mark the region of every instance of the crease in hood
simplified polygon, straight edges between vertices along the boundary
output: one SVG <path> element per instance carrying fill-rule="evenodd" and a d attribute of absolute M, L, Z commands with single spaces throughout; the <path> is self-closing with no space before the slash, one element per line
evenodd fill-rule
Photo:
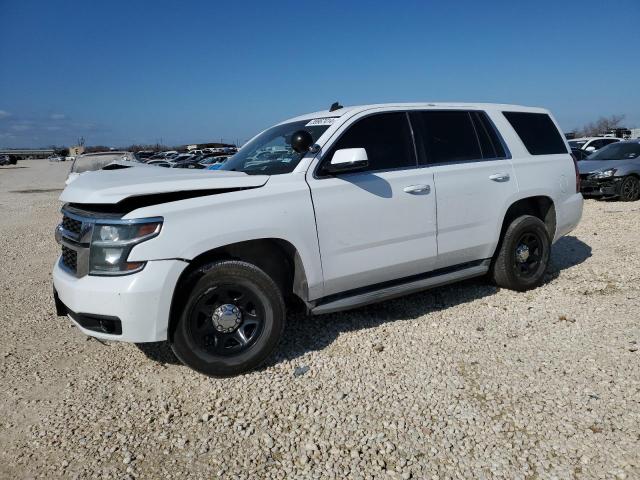
<path fill-rule="evenodd" d="M 114 204 L 131 197 L 178 192 L 186 192 L 204 190 L 209 191 L 254 188 L 263 186 L 269 179 L 269 175 L 248 175 L 242 172 L 215 170 L 195 170 L 166 168 L 144 165 L 134 167 L 95 171 L 82 174 L 66 187 L 59 198 L 63 202 L 82 204 Z"/>

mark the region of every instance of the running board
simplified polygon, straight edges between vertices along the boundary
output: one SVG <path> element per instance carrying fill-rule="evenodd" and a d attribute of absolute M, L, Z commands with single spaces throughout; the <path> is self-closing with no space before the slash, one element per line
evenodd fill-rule
<path fill-rule="evenodd" d="M 488 272 L 491 260 L 487 259 L 479 262 L 474 262 L 472 266 L 466 265 L 454 270 L 447 269 L 441 273 L 437 271 L 427 274 L 419 279 L 412 280 L 397 284 L 384 286 L 380 288 L 371 287 L 365 291 L 359 288 L 357 293 L 320 303 L 309 310 L 313 315 L 325 314 L 360 307 L 374 303 L 399 297 L 420 291 L 483 275 Z"/>

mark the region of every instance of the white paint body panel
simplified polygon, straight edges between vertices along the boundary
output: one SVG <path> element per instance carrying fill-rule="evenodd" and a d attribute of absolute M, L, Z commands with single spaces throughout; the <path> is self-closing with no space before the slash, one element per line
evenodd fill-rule
<path fill-rule="evenodd" d="M 164 223 L 159 236 L 134 247 L 129 257 L 129 261 L 141 261 L 174 258 L 190 260 L 203 253 L 216 248 L 238 242 L 268 238 L 282 239 L 289 242 L 297 249 L 304 267 L 311 299 L 322 295 L 322 272 L 311 196 L 303 174 L 291 174 L 272 176 L 263 187 L 215 195 L 211 195 L 142 208 L 131 212 L 123 218 L 164 217 Z"/>
<path fill-rule="evenodd" d="M 375 173 L 354 173 L 337 177 L 316 179 L 309 173 L 308 181 L 311 188 L 316 217 L 325 284 L 324 295 L 329 295 L 365 286 L 432 270 L 437 257 L 435 196 L 431 193 L 416 195 L 402 191 L 406 186 L 423 184 L 433 188 L 433 173 L 427 168 L 408 169 Z"/>
<path fill-rule="evenodd" d="M 508 159 L 501 160 L 469 162 L 430 167 L 435 177 L 435 192 L 437 200 L 438 220 L 438 268 L 446 267 L 476 260 L 490 258 L 495 250 L 506 209 L 510 204 L 509 200 L 515 197 L 518 189 L 512 162 Z M 491 181 L 490 176 L 495 174 L 505 174 L 510 178 L 502 182 Z"/>
<path fill-rule="evenodd" d="M 88 172 L 81 175 L 65 188 L 60 197 L 60 201 L 67 202 L 94 204 L 111 204 L 116 203 L 128 197 L 182 191 L 257 187 L 265 184 L 270 177 L 262 175 L 249 175 L 237 172 L 179 169 L 170 169 L 144 165 L 138 167 L 113 170 L 103 170 Z"/>
<path fill-rule="evenodd" d="M 75 324 L 85 334 L 107 340 L 117 340 L 133 342 L 149 342 L 166 340 L 169 320 L 169 311 L 174 290 L 179 277 L 188 264 L 181 261 L 171 260 L 169 261 L 149 261 L 143 270 L 135 274 L 117 277 L 106 277 L 88 276 L 77 278 L 63 270 L 57 261 L 53 271 L 53 283 L 60 299 L 72 312 L 112 316 L 118 317 L 122 324 L 122 335 L 114 335 L 87 330 Z"/>
<path fill-rule="evenodd" d="M 62 202 L 112 204 L 134 196 L 192 190 L 212 190 L 208 195 L 140 208 L 127 214 L 124 219 L 163 216 L 164 222 L 160 235 L 133 248 L 128 260 L 149 262 L 141 272 L 122 277 L 73 277 L 56 266 L 52 275 L 61 300 L 74 312 L 120 316 L 123 323 L 123 336 L 84 332 L 102 338 L 142 342 L 166 339 L 170 304 L 178 278 L 190 260 L 212 249 L 239 242 L 267 238 L 283 239 L 293 245 L 300 256 L 308 285 L 309 300 L 470 261 L 491 258 L 496 248 L 505 211 L 518 199 L 540 195 L 553 199 L 557 225 L 554 241 L 571 231 L 579 222 L 582 210 L 582 197 L 575 192 L 575 170 L 569 154 L 530 156 L 501 111 L 549 112 L 538 108 L 485 104 L 420 104 L 371 105 L 312 113 L 287 121 L 337 117 L 317 142 L 321 150 L 302 159 L 292 173 L 272 176 L 252 176 L 235 172 L 150 168 L 134 168 L 86 173 L 69 185 L 61 196 Z M 511 159 L 343 175 L 319 180 L 313 174 L 323 154 L 354 120 L 370 113 L 415 109 L 457 109 L 486 111 L 498 129 L 511 155 Z M 409 194 L 405 186 L 429 185 L 429 194 Z M 507 172 L 510 181 L 494 182 L 488 176 Z M 216 194 L 215 190 L 244 189 Z"/>

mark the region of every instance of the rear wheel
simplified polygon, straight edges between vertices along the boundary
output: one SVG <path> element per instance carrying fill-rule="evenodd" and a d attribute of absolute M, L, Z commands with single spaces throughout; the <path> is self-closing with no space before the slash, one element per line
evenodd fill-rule
<path fill-rule="evenodd" d="M 620 200 L 625 201 L 636 201 L 640 196 L 640 180 L 633 176 L 628 176 L 623 179 L 620 192 Z"/>
<path fill-rule="evenodd" d="M 189 296 L 173 333 L 172 348 L 177 357 L 186 365 L 206 375 L 218 377 L 230 376 L 246 372 L 256 368 L 263 363 L 279 342 L 285 323 L 285 307 L 281 292 L 271 278 L 259 268 L 249 263 L 237 261 L 219 261 L 200 269 L 205 273 L 199 278 Z"/>
<path fill-rule="evenodd" d="M 513 220 L 506 230 L 498 251 L 493 261 L 491 271 L 491 277 L 498 286 L 517 291 L 523 291 L 538 287 L 542 283 L 549 260 L 551 242 L 545 225 L 539 218 L 529 215 L 524 215 Z"/>

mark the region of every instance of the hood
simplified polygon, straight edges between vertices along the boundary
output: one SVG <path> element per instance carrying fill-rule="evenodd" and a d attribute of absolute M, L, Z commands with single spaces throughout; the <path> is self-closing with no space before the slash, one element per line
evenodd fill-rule
<path fill-rule="evenodd" d="M 586 174 L 597 171 L 600 171 L 612 168 L 618 168 L 629 165 L 630 160 L 581 160 L 578 164 L 580 174 Z"/>
<path fill-rule="evenodd" d="M 142 165 L 138 167 L 129 168 L 123 167 L 110 170 L 101 170 L 82 174 L 65 188 L 60 197 L 61 202 L 89 204 L 114 204 L 131 197 L 178 192 L 189 192 L 201 190 L 222 190 L 252 188 L 263 186 L 270 177 L 265 175 L 248 175 L 242 172 L 178 169 Z"/>

